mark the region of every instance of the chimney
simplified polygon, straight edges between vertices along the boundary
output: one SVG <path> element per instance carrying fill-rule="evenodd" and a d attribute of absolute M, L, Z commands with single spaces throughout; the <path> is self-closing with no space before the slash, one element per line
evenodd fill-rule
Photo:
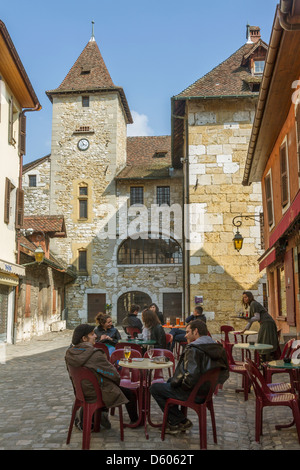
<path fill-rule="evenodd" d="M 254 26 L 250 26 L 248 23 L 246 27 L 247 32 L 246 33 L 247 43 L 254 43 L 258 42 L 261 38 L 260 29 L 260 27 Z"/>

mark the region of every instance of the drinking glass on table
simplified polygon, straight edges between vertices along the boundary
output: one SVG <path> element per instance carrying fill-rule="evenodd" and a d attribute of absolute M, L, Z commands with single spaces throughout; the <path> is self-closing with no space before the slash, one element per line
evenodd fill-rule
<path fill-rule="evenodd" d="M 129 357 L 130 359 L 131 351 L 131 347 L 129 346 L 125 346 L 124 348 L 124 352 L 125 362 L 128 362 Z"/>
<path fill-rule="evenodd" d="M 150 359 L 151 361 L 154 353 L 154 350 L 153 345 L 148 345 L 148 355 Z"/>

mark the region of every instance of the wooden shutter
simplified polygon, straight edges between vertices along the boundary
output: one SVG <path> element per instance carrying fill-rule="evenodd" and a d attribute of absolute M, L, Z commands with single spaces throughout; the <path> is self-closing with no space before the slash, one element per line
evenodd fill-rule
<path fill-rule="evenodd" d="M 284 144 L 280 149 L 280 163 L 281 183 L 281 200 L 282 206 L 285 206 L 288 202 L 288 182 L 287 165 L 287 161 L 286 144 Z"/>
<path fill-rule="evenodd" d="M 297 145 L 298 163 L 298 175 L 300 175 L 300 102 L 297 107 L 296 116 L 296 127 Z"/>
<path fill-rule="evenodd" d="M 22 112 L 19 117 L 19 152 L 20 154 L 25 155 L 26 151 L 26 117 Z"/>
<path fill-rule="evenodd" d="M 24 210 L 24 191 L 18 188 L 17 187 L 17 192 L 16 211 L 16 228 L 20 228 L 23 226 Z"/>
<path fill-rule="evenodd" d="M 8 141 L 10 145 L 14 144 L 13 131 L 13 98 L 12 96 L 9 100 L 9 107 L 8 126 Z"/>
<path fill-rule="evenodd" d="M 6 177 L 5 184 L 5 195 L 4 214 L 4 221 L 7 225 L 9 223 L 10 213 L 10 198 L 11 188 L 11 184 L 10 180 Z"/>
<path fill-rule="evenodd" d="M 273 223 L 273 209 L 272 198 L 271 183 L 271 179 L 270 175 L 267 175 L 265 178 L 265 185 L 266 201 L 267 209 L 268 223 L 270 227 Z"/>

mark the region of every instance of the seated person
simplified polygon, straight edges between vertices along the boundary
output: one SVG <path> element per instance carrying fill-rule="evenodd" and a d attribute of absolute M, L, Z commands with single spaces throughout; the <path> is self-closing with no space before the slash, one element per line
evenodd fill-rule
<path fill-rule="evenodd" d="M 208 335 L 208 331 L 206 325 L 203 321 L 195 320 L 188 324 L 186 332 L 186 339 L 188 343 L 182 354 L 175 370 L 174 376 L 164 383 L 155 383 L 151 385 L 150 392 L 163 412 L 164 411 L 167 399 L 172 398 L 178 399 L 183 401 L 187 400 L 192 390 L 202 375 L 214 368 L 221 368 L 218 383 L 223 384 L 229 377 L 229 369 L 226 352 L 222 345 L 216 342 Z M 179 433 L 184 432 L 192 426 L 192 422 L 186 418 L 184 411 L 176 405 L 170 406 L 167 420 L 166 433 L 175 435 Z M 208 391 L 205 383 L 201 388 L 201 397 L 205 396 Z"/>
<path fill-rule="evenodd" d="M 173 336 L 173 340 L 172 342 L 171 349 L 173 352 L 175 345 L 176 342 L 184 342 L 186 341 L 185 337 L 186 331 L 181 329 L 176 328 L 172 328 L 169 333 Z M 187 324 L 194 320 L 202 320 L 205 324 L 206 322 L 206 318 L 204 314 L 203 313 L 203 308 L 200 306 L 195 306 L 193 314 L 186 318 L 185 323 Z"/>
<path fill-rule="evenodd" d="M 163 325 L 164 323 L 164 317 L 162 312 L 160 312 L 158 306 L 154 303 L 152 303 L 149 307 L 149 309 L 154 311 L 157 315 L 161 324 Z"/>
<path fill-rule="evenodd" d="M 122 322 L 122 326 L 123 326 L 125 332 L 127 333 L 127 332 L 126 328 L 129 327 L 138 328 L 140 333 L 142 333 L 143 327 L 143 325 L 141 321 L 137 316 L 139 312 L 141 306 L 133 304 L 130 309 L 130 311 L 124 318 Z M 133 334 L 136 336 L 138 333 Z"/>
<path fill-rule="evenodd" d="M 86 324 L 81 324 L 74 329 L 72 340 L 72 346 L 66 352 L 65 358 L 66 364 L 76 367 L 84 366 L 91 370 L 97 378 L 102 394 L 103 401 L 107 407 L 116 407 L 124 403 L 132 424 L 138 420 L 136 398 L 134 393 L 129 389 L 119 386 L 120 382 L 120 377 L 116 369 L 107 359 L 105 352 L 101 349 L 94 348 L 94 346 L 97 336 L 92 325 Z M 86 401 L 91 402 L 95 401 L 96 396 L 93 388 L 90 387 L 89 384 L 84 384 L 83 389 Z M 101 414 L 101 425 L 108 429 L 111 427 L 108 417 L 107 408 Z"/>
<path fill-rule="evenodd" d="M 121 336 L 118 330 L 112 324 L 112 320 L 110 315 L 100 312 L 95 319 L 97 325 L 98 325 L 95 329 L 95 333 L 97 337 L 96 341 L 104 343 L 107 345 L 110 354 L 115 350 L 115 346 L 118 341 L 121 340 Z"/>
<path fill-rule="evenodd" d="M 142 332 L 147 331 L 147 339 L 155 340 L 154 348 L 166 349 L 166 337 L 164 329 L 161 325 L 159 319 L 154 311 L 149 309 L 145 309 L 142 313 L 142 318 L 145 328 Z"/>

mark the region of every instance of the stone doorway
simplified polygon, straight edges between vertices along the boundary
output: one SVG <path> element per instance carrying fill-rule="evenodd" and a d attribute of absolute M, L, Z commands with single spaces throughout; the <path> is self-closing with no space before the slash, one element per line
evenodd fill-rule
<path fill-rule="evenodd" d="M 141 310 L 146 306 L 150 305 L 152 302 L 151 297 L 147 294 L 143 292 L 137 291 L 132 291 L 123 294 L 119 297 L 117 305 L 117 324 L 120 325 L 122 324 L 122 321 L 131 307 L 131 305 L 136 304 L 140 305 Z"/>

